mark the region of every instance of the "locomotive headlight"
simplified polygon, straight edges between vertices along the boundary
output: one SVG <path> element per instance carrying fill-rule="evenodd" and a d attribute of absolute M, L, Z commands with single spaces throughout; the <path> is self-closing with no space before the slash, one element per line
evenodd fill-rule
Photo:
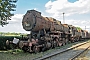
<path fill-rule="evenodd" d="M 25 25 L 26 27 L 30 26 L 30 24 L 26 22 L 25 21 Z"/>

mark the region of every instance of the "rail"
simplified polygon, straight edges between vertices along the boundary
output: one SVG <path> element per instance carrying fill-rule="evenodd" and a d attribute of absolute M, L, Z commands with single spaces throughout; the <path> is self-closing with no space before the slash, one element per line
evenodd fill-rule
<path fill-rule="evenodd" d="M 77 58 L 86 51 L 88 50 L 89 47 L 90 49 L 90 46 L 88 47 L 82 51 L 71 58 L 68 60 L 75 60 Z"/>
<path fill-rule="evenodd" d="M 57 55 L 71 50 L 83 45 L 87 43 L 89 43 L 89 41 L 82 43 L 76 46 L 66 49 L 62 51 L 59 51 L 53 54 L 40 57 L 41 58 L 33 59 L 34 60 L 45 60 Z M 72 57 L 71 60 L 73 59 Z"/>

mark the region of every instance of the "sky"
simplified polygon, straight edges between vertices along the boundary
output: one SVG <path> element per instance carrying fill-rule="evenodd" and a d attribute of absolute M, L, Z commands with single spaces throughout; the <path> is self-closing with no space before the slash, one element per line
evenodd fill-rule
<path fill-rule="evenodd" d="M 13 20 L 8 21 L 9 23 L 10 24 L 6 25 L 3 27 L 0 26 L 0 32 L 12 32 L 25 33 L 29 33 L 29 30 L 28 32 L 23 29 L 22 27 L 22 23 L 23 15 L 28 11 L 26 10 L 31 10 L 33 9 L 38 11 L 42 13 L 42 16 L 52 17 L 60 21 L 61 21 L 61 23 L 69 24 L 77 27 L 80 27 L 84 30 L 86 30 L 90 32 L 90 0 L 18 0 L 17 4 L 16 2 L 17 7 L 15 12 L 12 13 L 16 14 L 10 18 Z M 65 13 L 64 16 L 65 20 L 64 18 L 65 21 L 63 23 L 63 13 Z M 86 25 L 86 29 L 85 27 Z"/>

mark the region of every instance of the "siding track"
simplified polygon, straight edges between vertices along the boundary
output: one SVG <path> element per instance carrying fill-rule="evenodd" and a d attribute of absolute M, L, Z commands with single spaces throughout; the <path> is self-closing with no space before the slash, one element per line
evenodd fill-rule
<path fill-rule="evenodd" d="M 72 60 L 81 54 L 80 52 L 85 52 L 83 51 L 88 49 L 86 49 L 82 50 L 84 49 L 78 50 L 73 50 L 79 47 L 87 44 L 90 43 L 89 41 L 86 42 L 82 43 L 70 48 L 60 51 L 58 51 L 52 54 L 40 57 L 41 58 L 39 58 L 33 60 Z M 88 48 L 89 48 L 89 47 L 88 46 Z"/>

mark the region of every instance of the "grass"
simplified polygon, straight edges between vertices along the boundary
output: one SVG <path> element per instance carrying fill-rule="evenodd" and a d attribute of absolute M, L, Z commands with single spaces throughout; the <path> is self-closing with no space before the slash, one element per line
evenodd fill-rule
<path fill-rule="evenodd" d="M 42 56 L 42 52 L 36 54 L 34 53 L 27 53 L 29 52 L 25 53 L 21 50 L 20 49 L 16 49 L 14 50 L 2 51 L 0 51 L 0 60 L 32 60 L 36 58 L 37 57 Z"/>

